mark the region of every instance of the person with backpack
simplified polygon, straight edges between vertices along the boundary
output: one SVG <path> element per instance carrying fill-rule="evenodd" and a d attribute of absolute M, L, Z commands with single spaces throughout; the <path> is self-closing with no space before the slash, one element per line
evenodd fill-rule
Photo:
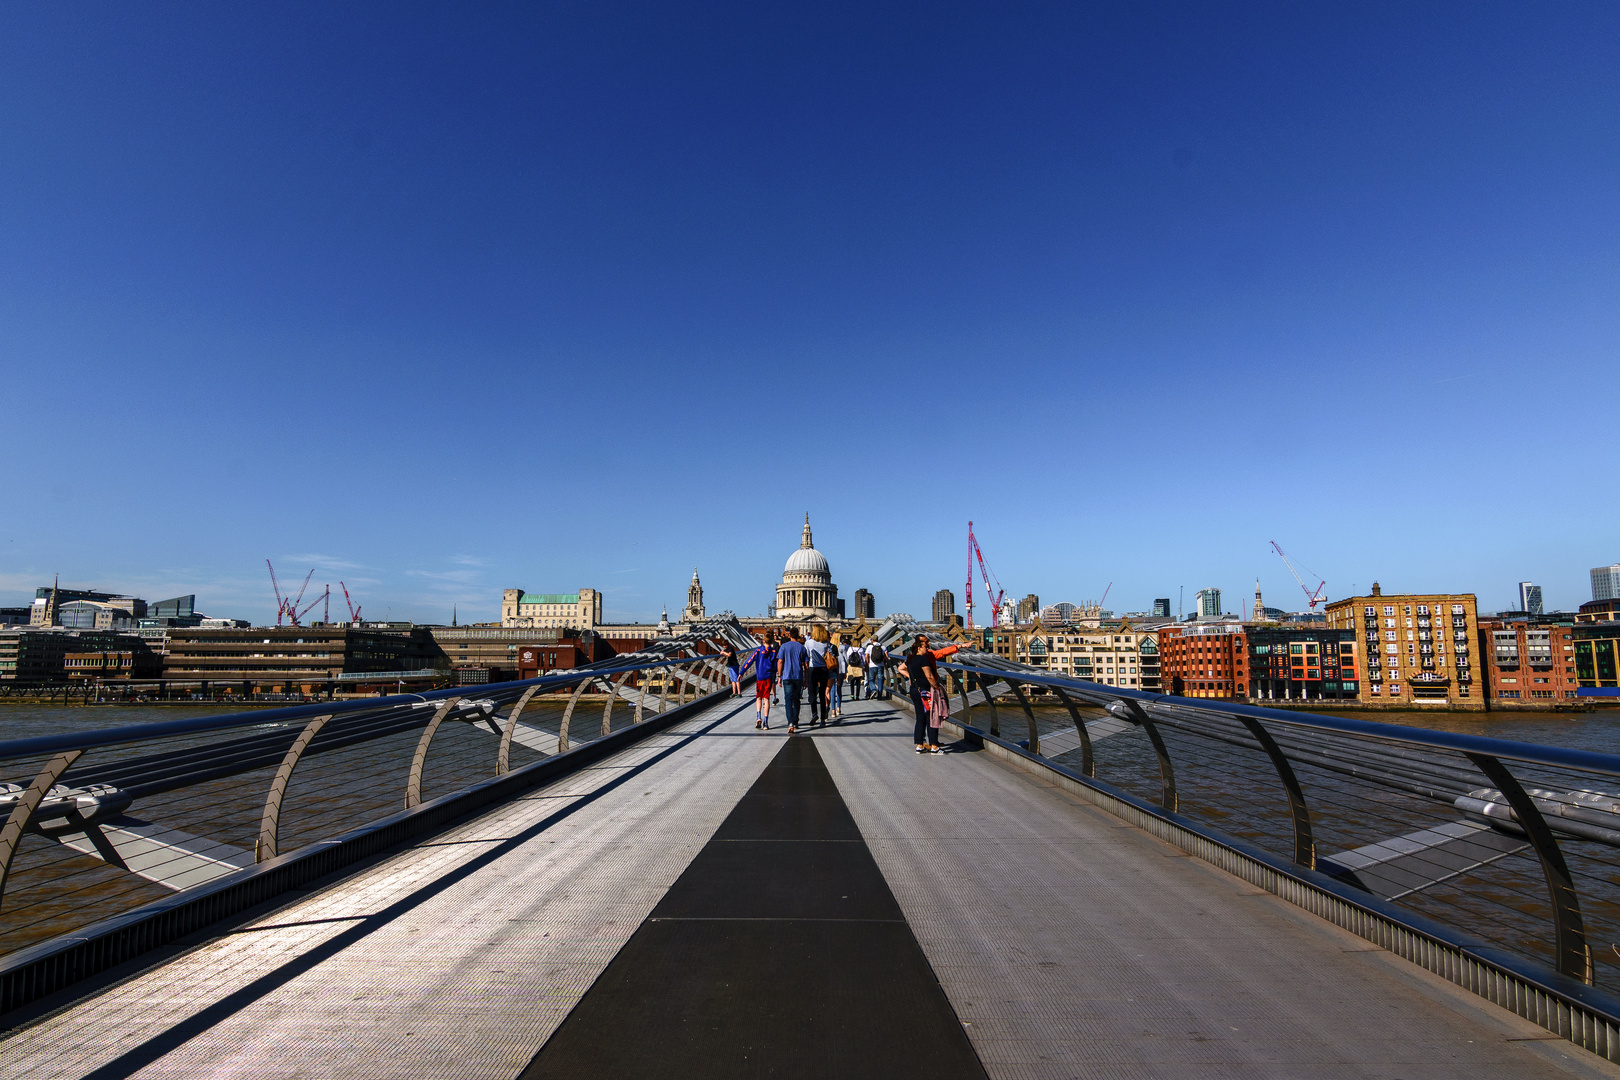
<path fill-rule="evenodd" d="M 796 734 L 800 717 L 801 697 L 807 672 L 810 668 L 810 658 L 805 646 L 799 640 L 800 634 L 796 628 L 789 628 L 786 632 L 788 640 L 783 643 L 777 651 L 776 672 L 781 685 L 782 699 L 787 717 L 788 735 Z"/>
<path fill-rule="evenodd" d="M 888 697 L 886 688 L 888 655 L 883 645 L 875 639 L 867 646 L 865 658 L 867 673 L 866 695 L 868 699 L 875 697 L 880 699 Z"/>
<path fill-rule="evenodd" d="M 861 700 L 861 684 L 864 680 L 864 660 L 862 650 L 852 645 L 845 645 L 844 650 L 844 657 L 845 673 L 848 684 L 848 695 L 851 700 Z"/>
<path fill-rule="evenodd" d="M 917 635 L 904 659 L 910 697 L 915 713 L 914 741 L 917 753 L 943 753 L 938 741 L 939 728 L 931 723 L 931 709 L 935 698 L 946 693 L 943 682 L 938 675 L 936 661 L 959 651 L 960 646 L 953 645 L 937 650 L 929 650 L 927 635 Z"/>

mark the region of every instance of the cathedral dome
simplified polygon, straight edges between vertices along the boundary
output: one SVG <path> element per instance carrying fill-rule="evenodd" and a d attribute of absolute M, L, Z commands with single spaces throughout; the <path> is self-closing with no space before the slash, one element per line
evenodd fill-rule
<path fill-rule="evenodd" d="M 830 567 L 825 557 L 814 548 L 800 548 L 791 555 L 784 568 L 784 573 L 799 572 L 804 573 L 830 574 Z"/>

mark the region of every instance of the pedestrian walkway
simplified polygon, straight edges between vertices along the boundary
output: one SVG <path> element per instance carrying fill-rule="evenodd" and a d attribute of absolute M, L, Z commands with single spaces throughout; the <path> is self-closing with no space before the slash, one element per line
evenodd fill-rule
<path fill-rule="evenodd" d="M 324 887 L 0 1041 L 0 1077 L 128 1077 L 906 1077 L 1513 1077 L 1620 1076 L 1620 1069 L 978 751 L 915 755 L 909 713 L 882 702 L 846 702 L 843 719 L 789 741 L 781 729 L 755 731 L 751 697 L 730 699 L 621 753 Z"/>

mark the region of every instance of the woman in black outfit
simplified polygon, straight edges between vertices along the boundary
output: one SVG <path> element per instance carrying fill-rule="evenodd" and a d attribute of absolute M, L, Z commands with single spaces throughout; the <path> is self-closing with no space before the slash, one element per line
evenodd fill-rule
<path fill-rule="evenodd" d="M 958 652 L 959 646 L 950 646 L 937 652 L 928 650 L 926 635 L 918 635 L 904 659 L 908 678 L 909 693 L 916 717 L 914 739 L 917 753 L 943 753 L 938 741 L 939 729 L 930 725 L 928 710 L 922 699 L 923 690 L 928 690 L 935 694 L 944 692 L 937 672 L 936 659 Z"/>

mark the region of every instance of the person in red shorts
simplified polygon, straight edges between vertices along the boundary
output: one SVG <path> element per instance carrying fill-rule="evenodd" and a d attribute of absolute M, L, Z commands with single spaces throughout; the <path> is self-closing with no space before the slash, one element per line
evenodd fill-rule
<path fill-rule="evenodd" d="M 768 635 L 764 643 L 750 654 L 744 664 L 744 670 L 749 663 L 755 665 L 756 683 L 756 728 L 767 729 L 772 693 L 776 671 L 777 653 L 773 637 Z"/>

